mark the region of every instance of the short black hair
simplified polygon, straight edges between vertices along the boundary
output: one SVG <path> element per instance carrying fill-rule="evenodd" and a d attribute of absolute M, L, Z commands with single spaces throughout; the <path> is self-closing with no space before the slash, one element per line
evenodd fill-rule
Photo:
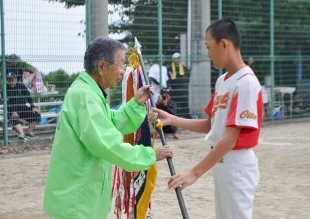
<path fill-rule="evenodd" d="M 207 28 L 206 33 L 209 32 L 211 35 L 213 37 L 218 44 L 222 39 L 226 39 L 231 41 L 235 47 L 235 48 L 240 50 L 241 46 L 241 34 L 238 28 L 232 19 L 228 18 L 223 18 L 218 20 L 213 23 Z"/>
<path fill-rule="evenodd" d="M 171 89 L 167 88 L 162 88 L 161 93 L 161 95 L 167 94 L 171 95 Z"/>

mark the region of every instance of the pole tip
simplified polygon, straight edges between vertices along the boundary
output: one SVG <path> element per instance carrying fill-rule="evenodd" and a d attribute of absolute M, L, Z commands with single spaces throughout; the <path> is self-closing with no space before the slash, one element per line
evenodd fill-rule
<path fill-rule="evenodd" d="M 135 41 L 134 48 L 136 51 L 141 48 L 141 46 L 136 37 L 135 36 L 134 41 Z"/>

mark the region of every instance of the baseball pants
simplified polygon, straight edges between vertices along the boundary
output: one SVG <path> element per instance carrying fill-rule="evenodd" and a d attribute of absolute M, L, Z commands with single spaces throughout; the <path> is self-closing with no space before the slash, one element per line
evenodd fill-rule
<path fill-rule="evenodd" d="M 225 155 L 222 161 L 218 163 L 212 168 L 212 172 L 214 180 L 215 200 L 215 205 L 216 219 L 251 219 L 252 217 L 253 205 L 255 189 L 258 184 L 260 176 L 258 168 L 258 162 L 254 152 L 252 149 L 243 149 L 241 150 L 232 150 Z"/>

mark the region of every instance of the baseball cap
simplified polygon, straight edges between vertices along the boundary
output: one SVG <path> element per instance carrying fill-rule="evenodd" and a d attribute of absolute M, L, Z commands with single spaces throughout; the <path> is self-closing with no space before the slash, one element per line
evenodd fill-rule
<path fill-rule="evenodd" d="M 13 54 L 9 56 L 9 60 L 10 62 L 14 62 L 18 60 L 19 59 L 17 55 L 15 54 Z"/>
<path fill-rule="evenodd" d="M 17 78 L 17 75 L 15 73 L 11 72 L 10 71 L 7 75 L 7 79 L 13 78 Z"/>
<path fill-rule="evenodd" d="M 178 53 L 174 53 L 172 56 L 172 59 L 177 59 L 181 57 L 180 53 L 176 52 Z"/>
<path fill-rule="evenodd" d="M 171 89 L 167 88 L 162 88 L 161 93 L 161 95 L 166 94 L 170 94 L 171 96 Z"/>

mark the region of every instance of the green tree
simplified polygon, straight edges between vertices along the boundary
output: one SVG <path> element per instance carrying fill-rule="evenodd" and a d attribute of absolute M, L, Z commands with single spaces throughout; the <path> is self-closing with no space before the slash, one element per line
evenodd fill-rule
<path fill-rule="evenodd" d="M 275 62 L 275 81 L 280 85 L 288 85 L 295 86 L 296 82 L 296 71 L 298 63 L 297 54 L 298 49 L 301 48 L 302 57 L 303 75 L 303 79 L 310 79 L 310 65 L 308 64 L 310 59 L 310 26 L 308 21 L 310 20 L 310 1 L 302 0 L 304 1 L 290 0 L 285 1 L 279 0 L 274 0 L 274 40 Z M 241 51 L 246 61 L 251 56 L 255 57 L 253 67 L 262 83 L 264 80 L 264 76 L 270 74 L 270 1 L 264 0 L 260 1 L 254 0 L 222 0 L 222 7 L 223 17 L 229 17 L 233 19 L 240 28 L 243 37 Z M 157 0 L 108 0 L 109 4 L 115 6 L 115 10 L 108 13 L 118 13 L 120 19 L 111 24 L 109 28 L 110 33 L 126 34 L 121 41 L 128 44 L 129 46 L 133 46 L 133 37 L 137 37 L 143 47 L 143 53 L 146 61 L 158 54 L 158 35 Z M 163 7 L 162 11 L 163 19 L 163 54 L 170 55 L 179 50 L 179 34 L 187 31 L 187 0 L 162 0 Z M 211 21 L 218 19 L 218 1 L 211 1 Z M 79 5 L 83 5 L 86 1 L 66 0 L 49 0 L 52 1 L 65 2 L 67 8 Z M 213 71 L 213 76 L 218 77 L 218 71 Z"/>
<path fill-rule="evenodd" d="M 117 21 L 114 21 L 109 27 L 109 32 L 112 33 L 125 34 L 124 38 L 119 40 L 122 42 L 132 46 L 134 45 L 134 37 L 137 37 L 143 48 L 143 52 L 146 58 L 153 57 L 158 54 L 158 13 L 157 0 L 139 0 L 135 1 L 129 0 L 109 0 L 108 4 L 115 6 L 115 10 L 108 12 L 111 14 L 116 13 L 121 18 Z M 163 0 L 162 3 L 163 7 L 162 10 L 163 46 L 163 54 L 171 55 L 175 52 L 180 52 L 180 42 L 179 35 L 182 33 L 186 33 L 187 29 L 187 8 L 188 0 Z M 85 4 L 85 1 L 65 0 L 48 0 L 51 1 L 62 2 L 68 8 Z M 83 35 L 81 32 L 79 35 Z"/>
<path fill-rule="evenodd" d="M 37 68 L 32 65 L 24 61 L 17 55 L 18 59 L 18 66 L 19 66 L 24 70 L 22 71 L 29 72 L 35 72 L 36 69 Z M 13 54 L 9 55 L 5 55 L 5 60 L 7 60 L 6 62 L 6 66 L 8 66 L 9 62 L 8 64 L 9 57 Z M 2 56 L 0 56 L 0 66 L 2 66 Z M 2 90 L 3 83 L 1 83 L 0 86 L 0 90 Z M 1 76 L 0 81 L 2 81 L 2 73 L 0 68 L 0 70 Z"/>
<path fill-rule="evenodd" d="M 36 67 L 24 61 L 17 55 L 18 60 L 18 64 L 17 62 L 18 66 L 19 66 L 24 70 L 22 71 L 31 72 L 35 72 L 36 68 Z M 9 63 L 9 57 L 14 54 L 10 54 L 12 55 L 5 55 L 6 65 L 7 67 Z M 2 56 L 0 56 L 0 65 L 2 65 Z"/>
<path fill-rule="evenodd" d="M 309 38 L 310 34 L 310 27 L 309 23 L 310 15 L 310 1 L 302 3 L 295 1 L 290 1 L 274 0 L 274 42 L 275 64 L 275 80 L 276 84 L 294 86 L 296 85 L 297 51 L 298 47 L 302 46 L 303 64 L 309 60 L 310 42 Z M 245 59 L 253 56 L 255 61 L 253 67 L 259 78 L 262 83 L 264 82 L 264 76 L 270 74 L 270 5 L 269 1 L 262 1 L 250 0 L 246 1 L 238 0 L 223 0 L 222 5 L 223 17 L 228 17 L 233 19 L 240 29 L 242 36 L 242 46 L 241 51 Z M 218 19 L 217 1 L 213 1 L 211 5 L 211 20 L 214 21 Z M 303 65 L 303 77 L 310 78 L 310 65 Z M 215 76 L 218 74 L 216 71 Z"/>
<path fill-rule="evenodd" d="M 59 93 L 60 94 L 64 95 L 69 87 L 77 76 L 79 75 L 77 74 L 69 75 L 62 69 L 58 69 L 58 70 L 51 72 L 48 74 L 44 76 L 44 82 L 50 84 L 54 84 L 56 87 L 56 89 Z"/>
<path fill-rule="evenodd" d="M 85 0 L 46 0 L 44 1 L 55 2 L 65 3 L 65 7 L 68 8 L 74 7 L 76 6 L 80 6 L 85 4 Z"/>
<path fill-rule="evenodd" d="M 126 33 L 124 38 L 120 40 L 128 45 L 133 46 L 134 42 L 134 37 L 137 37 L 143 48 L 143 52 L 146 56 L 153 55 L 153 56 L 158 54 L 158 1 L 154 0 L 140 0 L 130 4 L 127 3 L 130 1 L 121 1 L 122 7 L 119 11 L 120 20 L 115 22 L 110 25 L 109 29 L 111 33 Z M 182 33 L 186 33 L 187 29 L 187 0 L 162 0 L 162 16 L 163 48 L 163 54 L 167 55 L 171 55 L 175 52 L 180 52 L 180 39 L 179 35 Z"/>

